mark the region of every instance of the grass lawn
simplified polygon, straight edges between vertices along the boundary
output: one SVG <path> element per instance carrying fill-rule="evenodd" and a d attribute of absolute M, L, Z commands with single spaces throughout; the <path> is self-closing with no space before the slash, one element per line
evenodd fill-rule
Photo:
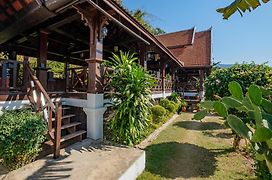
<path fill-rule="evenodd" d="M 253 170 L 252 169 L 252 161 L 246 158 L 232 149 L 232 138 L 230 130 L 225 129 L 223 125 L 223 121 L 216 117 L 206 117 L 203 122 L 194 121 L 190 120 L 193 115 L 188 113 L 179 116 L 174 123 L 161 133 L 155 141 L 146 148 L 146 171 L 137 179 L 142 180 L 165 179 L 220 179 L 224 180 L 231 179 L 255 179 Z"/>

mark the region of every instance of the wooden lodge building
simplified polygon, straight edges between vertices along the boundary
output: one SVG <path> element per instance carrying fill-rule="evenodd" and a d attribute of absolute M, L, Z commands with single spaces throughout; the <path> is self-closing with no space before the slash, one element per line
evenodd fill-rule
<path fill-rule="evenodd" d="M 181 93 L 185 99 L 190 99 L 194 100 L 194 97 L 199 97 L 201 100 L 204 96 L 204 81 L 207 76 L 210 72 L 212 67 L 211 64 L 211 46 L 212 48 L 211 39 L 212 28 L 205 31 L 197 32 L 195 27 L 191 29 L 175 32 L 158 36 L 157 37 L 180 61 L 184 63 L 183 69 L 178 67 L 175 75 L 176 77 L 173 83 L 175 85 L 174 90 Z"/>
<path fill-rule="evenodd" d="M 169 95 L 174 91 L 184 92 L 194 90 L 191 85 L 198 77 L 200 83 L 199 90 L 202 91 L 204 78 L 211 68 L 211 30 L 197 33 L 194 29 L 164 35 L 156 37 L 149 32 L 124 9 L 112 0 L 5 0 L 0 0 L 0 52 L 6 52 L 9 56 L 0 61 L 0 109 L 17 109 L 27 105 L 32 105 L 36 111 L 43 111 L 44 117 L 48 124 L 48 131 L 55 148 L 54 154 L 57 158 L 62 143 L 69 140 L 86 138 L 103 139 L 103 115 L 107 108 L 105 104 L 108 100 L 104 98 L 105 86 L 103 75 L 105 71 L 101 61 L 110 57 L 112 52 L 116 52 L 120 50 L 137 52 L 140 64 L 158 77 L 158 85 L 154 88 L 153 98 L 163 98 Z M 63 78 L 55 78 L 47 64 L 48 60 L 57 62 L 64 63 Z M 29 66 L 30 57 L 37 59 L 35 69 Z M 23 61 L 17 58 L 23 56 Z"/>

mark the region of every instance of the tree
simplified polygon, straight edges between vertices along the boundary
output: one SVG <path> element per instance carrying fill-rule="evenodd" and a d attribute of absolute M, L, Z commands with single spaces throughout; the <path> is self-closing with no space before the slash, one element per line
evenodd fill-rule
<path fill-rule="evenodd" d="M 147 19 L 147 18 L 149 15 L 148 13 L 140 9 L 135 9 L 137 10 L 131 11 L 132 16 L 140 23 L 150 32 L 155 35 L 165 34 L 166 32 L 160 28 L 156 27 L 153 27 Z"/>
<path fill-rule="evenodd" d="M 231 16 L 236 12 L 238 11 L 242 17 L 244 12 L 248 11 L 250 12 L 260 6 L 261 4 L 260 0 L 236 0 L 226 7 L 217 9 L 217 12 L 222 13 L 224 19 L 228 19 Z M 265 3 L 269 2 L 269 0 L 262 0 L 263 3 Z"/>

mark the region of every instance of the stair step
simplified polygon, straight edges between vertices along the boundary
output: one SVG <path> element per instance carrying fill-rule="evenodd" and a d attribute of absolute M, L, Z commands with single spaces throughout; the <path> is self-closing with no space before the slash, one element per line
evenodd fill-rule
<path fill-rule="evenodd" d="M 62 107 L 62 110 L 70 110 L 72 108 L 70 107 L 66 106 L 68 107 Z"/>
<path fill-rule="evenodd" d="M 74 122 L 72 123 L 66 124 L 61 126 L 61 130 L 67 129 L 73 127 L 77 126 L 81 124 L 80 122 Z M 52 132 L 55 132 L 55 128 L 52 128 Z"/>
<path fill-rule="evenodd" d="M 69 114 L 68 115 L 64 115 L 63 114 L 62 119 L 72 118 L 70 117 L 75 117 L 77 115 L 73 114 Z M 55 121 L 55 118 L 52 118 L 52 121 Z"/>
<path fill-rule="evenodd" d="M 73 138 L 77 137 L 86 133 L 86 131 L 82 130 L 78 131 L 77 131 L 73 133 L 66 135 L 62 137 L 61 138 L 60 142 L 63 142 Z"/>
<path fill-rule="evenodd" d="M 69 128 L 80 125 L 82 123 L 78 122 L 74 122 L 72 123 L 66 124 L 61 127 L 61 129 L 65 129 Z"/>

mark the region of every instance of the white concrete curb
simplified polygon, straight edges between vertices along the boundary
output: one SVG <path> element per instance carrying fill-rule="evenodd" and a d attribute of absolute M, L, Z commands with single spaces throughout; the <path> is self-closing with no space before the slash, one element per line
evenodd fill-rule
<path fill-rule="evenodd" d="M 118 179 L 119 180 L 134 180 L 144 171 L 145 167 L 145 157 L 146 159 L 145 151 L 143 151 L 140 157 L 125 171 Z"/>

